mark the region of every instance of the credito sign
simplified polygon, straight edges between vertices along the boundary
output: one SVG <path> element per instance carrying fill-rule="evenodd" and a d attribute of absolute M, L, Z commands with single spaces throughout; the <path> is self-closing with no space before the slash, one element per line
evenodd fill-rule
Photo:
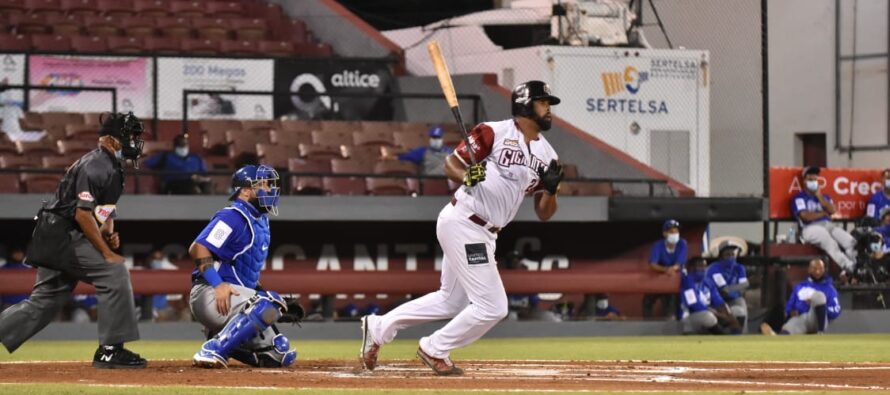
<path fill-rule="evenodd" d="M 834 219 L 857 219 L 864 215 L 868 199 L 875 193 L 882 190 L 882 169 L 865 169 L 823 168 L 820 173 L 819 183 L 822 193 L 831 197 L 837 209 Z M 770 191 L 769 202 L 771 219 L 788 219 L 792 217 L 790 204 L 794 196 L 802 191 L 803 187 L 800 177 L 801 167 L 770 167 Z"/>

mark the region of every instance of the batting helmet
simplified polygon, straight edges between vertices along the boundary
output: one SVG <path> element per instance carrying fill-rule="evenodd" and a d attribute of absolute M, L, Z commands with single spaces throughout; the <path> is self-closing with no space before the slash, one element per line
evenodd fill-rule
<path fill-rule="evenodd" d="M 265 181 L 269 189 L 268 191 L 261 188 L 256 190 L 258 204 L 260 208 L 273 215 L 277 215 L 279 211 L 277 207 L 280 195 L 279 180 L 280 177 L 275 169 L 265 165 L 246 165 L 235 172 L 232 177 L 232 186 L 229 200 L 234 200 L 241 188 L 257 188 L 258 184 Z"/>
<path fill-rule="evenodd" d="M 535 80 L 531 80 L 518 85 L 513 89 L 511 97 L 512 111 L 512 116 L 530 116 L 533 114 L 532 107 L 533 100 L 546 100 L 552 105 L 557 105 L 562 101 L 552 94 L 549 85 L 541 81 Z"/>

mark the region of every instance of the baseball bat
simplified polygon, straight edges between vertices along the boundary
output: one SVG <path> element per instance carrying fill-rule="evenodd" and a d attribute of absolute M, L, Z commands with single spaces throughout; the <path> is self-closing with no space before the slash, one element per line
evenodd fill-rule
<path fill-rule="evenodd" d="M 448 105 L 459 126 L 464 142 L 469 154 L 472 166 L 477 163 L 462 116 L 454 88 L 452 79 L 439 46 L 437 42 L 433 40 L 428 44 L 428 48 L 432 62 Z"/>

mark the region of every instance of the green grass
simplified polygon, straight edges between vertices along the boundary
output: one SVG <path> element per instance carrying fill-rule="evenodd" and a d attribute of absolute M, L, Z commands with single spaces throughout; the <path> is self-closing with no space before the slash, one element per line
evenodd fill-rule
<path fill-rule="evenodd" d="M 731 337 L 625 337 L 485 339 L 453 353 L 453 359 L 544 359 L 567 360 L 624 360 L 628 359 L 667 360 L 822 361 L 845 362 L 869 361 L 890 363 L 890 334 L 874 335 L 841 335 L 778 337 L 747 336 Z M 96 346 L 96 342 L 82 341 L 33 341 L 25 344 L 13 355 L 0 350 L 0 361 L 57 360 L 86 360 L 91 358 Z M 294 341 L 302 359 L 354 359 L 358 354 L 359 341 L 302 341 Z M 138 341 L 127 346 L 149 359 L 190 359 L 200 345 L 200 341 Z M 383 347 L 381 359 L 413 359 L 417 344 L 415 340 L 400 340 Z"/>

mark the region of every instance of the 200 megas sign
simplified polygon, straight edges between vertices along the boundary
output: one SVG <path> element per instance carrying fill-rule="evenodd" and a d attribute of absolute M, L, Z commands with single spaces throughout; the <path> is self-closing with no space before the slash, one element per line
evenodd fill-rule
<path fill-rule="evenodd" d="M 867 201 L 874 193 L 882 190 L 881 169 L 822 168 L 819 178 L 820 188 L 823 194 L 830 196 L 838 210 L 833 218 L 842 219 L 855 219 L 864 216 Z M 800 176 L 802 167 L 770 167 L 770 219 L 786 219 L 792 217 L 791 204 L 793 197 L 803 190 L 804 186 Z"/>

